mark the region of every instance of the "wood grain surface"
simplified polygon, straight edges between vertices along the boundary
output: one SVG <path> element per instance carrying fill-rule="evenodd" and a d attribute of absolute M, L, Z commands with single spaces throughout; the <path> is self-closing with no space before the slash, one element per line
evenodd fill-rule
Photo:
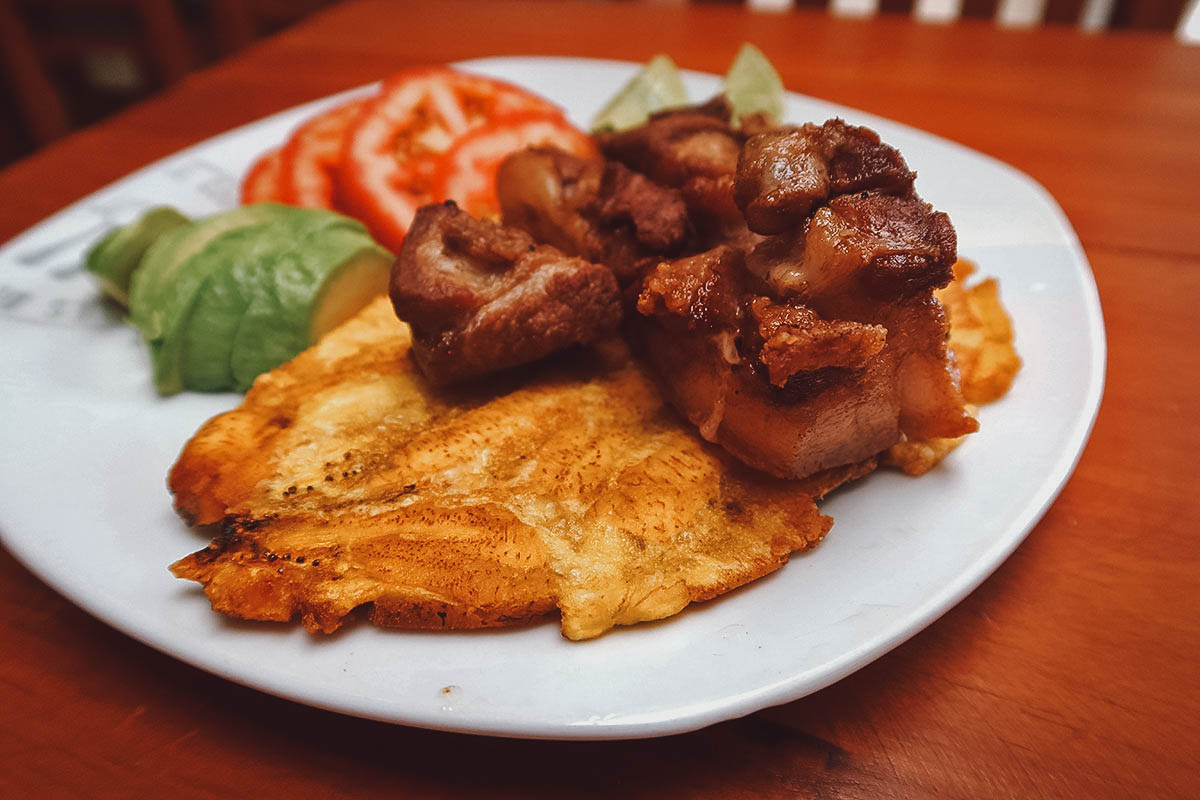
<path fill-rule="evenodd" d="M 76 134 L 0 173 L 0 241 L 137 167 L 225 129 L 417 63 L 499 54 L 565 54 L 642 60 L 662 50 L 686 67 L 720 72 L 743 39 L 755 42 L 774 59 L 788 88 L 891 117 L 979 149 L 1033 175 L 1059 200 L 1083 241 L 1099 285 L 1109 336 L 1107 387 L 1099 419 L 1077 471 L 1044 519 L 993 577 L 926 631 L 854 675 L 808 698 L 690 734 L 643 742 L 571 743 L 514 741 L 428 732 L 348 718 L 276 699 L 208 675 L 142 646 L 70 605 L 0 550 L 0 796 L 534 797 L 1200 797 L 1200 614 L 1200 495 L 1194 487 L 1200 438 L 1196 307 L 1200 294 L 1200 51 L 1148 33 L 1085 36 L 1069 29 L 999 30 L 984 22 L 925 28 L 902 19 L 838 20 L 810 12 L 760 17 L 729 6 L 664 7 L 645 4 L 454 2 L 343 4 L 210 70 L 195 74 L 152 101 Z"/>

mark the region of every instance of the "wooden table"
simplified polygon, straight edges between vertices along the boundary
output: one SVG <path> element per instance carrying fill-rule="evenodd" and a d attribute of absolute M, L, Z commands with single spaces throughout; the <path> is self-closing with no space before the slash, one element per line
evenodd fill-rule
<path fill-rule="evenodd" d="M 685 67 L 720 72 L 742 40 L 754 41 L 773 57 L 788 87 L 906 122 L 989 153 L 1033 175 L 1058 198 L 1084 243 L 1099 285 L 1110 338 L 1106 396 L 1092 439 L 1070 484 L 1024 544 L 984 585 L 922 634 L 856 674 L 809 698 L 690 734 L 640 743 L 562 743 L 503 740 L 429 732 L 357 720 L 279 700 L 207 675 L 130 640 L 71 606 L 0 550 L 0 795 L 225 797 L 247 795 L 444 797 L 448 796 L 845 797 L 1200 797 L 1200 614 L 1200 494 L 1193 485 L 1200 445 L 1197 306 L 1200 292 L 1200 52 L 1151 35 L 1085 36 L 1068 29 L 1000 31 L 983 22 L 929 28 L 898 18 L 847 22 L 812 13 L 760 17 L 731 7 L 453 1 L 423 4 L 347 3 L 184 82 L 161 97 L 77 134 L 0 173 L 0 241 L 138 166 L 240 123 L 419 63 L 498 54 L 571 54 L 640 60 L 664 50 Z"/>

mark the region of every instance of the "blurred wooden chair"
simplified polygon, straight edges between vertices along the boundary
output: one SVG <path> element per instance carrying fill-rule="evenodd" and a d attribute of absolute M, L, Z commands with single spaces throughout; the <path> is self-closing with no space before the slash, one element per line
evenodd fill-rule
<path fill-rule="evenodd" d="M 1118 29 L 1174 30 L 1182 41 L 1196 41 L 1200 35 L 1197 6 L 1200 0 L 1194 0 L 1185 8 L 1189 0 L 827 0 L 747 0 L 747 6 L 761 11 L 782 12 L 798 6 L 818 7 L 827 5 L 831 12 L 839 15 L 864 17 L 880 13 L 906 13 L 923 22 L 946 23 L 963 18 L 992 18 L 999 25 L 1012 27 L 1031 26 L 1042 24 L 1074 24 L 1087 31 Z"/>
<path fill-rule="evenodd" d="M 74 63 L 82 69 L 98 64 L 115 65 L 126 82 L 135 81 L 145 72 L 149 89 L 173 84 L 197 66 L 196 50 L 173 0 L 0 0 L 0 40 L 3 44 L 3 58 L 12 93 L 35 145 L 42 145 L 70 131 L 73 120 L 61 87 L 53 78 L 63 64 Z M 121 70 L 120 65 L 135 64 Z"/>
<path fill-rule="evenodd" d="M 73 126 L 98 115 L 78 113 L 78 86 L 72 96 L 58 80 L 66 64 L 109 75 L 114 82 L 127 84 L 124 93 L 109 105 L 108 111 L 174 83 L 205 62 L 237 52 L 260 37 L 274 32 L 337 0 L 0 0 L 0 61 L 19 119 L 0 120 L 4 125 L 21 127 L 35 149 L 69 132 Z"/>
<path fill-rule="evenodd" d="M 43 66 L 37 48 L 22 19 L 18 16 L 11 0 L 0 0 L 0 55 L 11 84 L 9 88 L 18 111 L 35 143 L 42 144 L 65 134 L 71 128 L 66 108 Z"/>

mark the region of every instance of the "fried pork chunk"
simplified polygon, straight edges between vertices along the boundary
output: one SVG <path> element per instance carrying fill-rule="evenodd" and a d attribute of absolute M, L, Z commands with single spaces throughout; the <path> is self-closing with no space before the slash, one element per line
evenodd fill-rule
<path fill-rule="evenodd" d="M 897 441 L 898 402 L 890 382 L 892 363 L 877 356 L 884 347 L 886 331 L 881 327 L 821 318 L 809 309 L 744 293 L 741 252 L 723 245 L 702 254 L 661 264 L 647 277 L 638 302 L 639 315 L 630 317 L 627 328 L 659 379 L 671 403 L 697 428 L 703 438 L 717 443 L 744 463 L 782 477 L 800 478 L 834 466 L 862 461 Z"/>
<path fill-rule="evenodd" d="M 859 461 L 904 439 L 957 438 L 978 428 L 965 408 L 946 341 L 947 321 L 931 291 L 951 281 L 957 241 L 949 219 L 919 199 L 912 188 L 915 176 L 898 153 L 870 130 L 831 120 L 821 125 L 761 131 L 742 139 L 731 185 L 746 233 L 725 220 L 721 238 L 708 250 L 659 263 L 643 280 L 636 316 L 626 327 L 659 376 L 671 401 L 709 441 L 717 442 L 746 463 L 781 477 L 799 478 L 830 467 Z M 688 140 L 694 130 L 714 131 L 712 114 L 679 112 L 601 145 L 606 153 L 636 167 L 673 151 L 672 170 L 655 169 L 651 176 L 687 187 Z M 699 204 L 685 191 L 694 220 L 711 212 L 712 197 Z M 698 159 L 696 177 L 714 179 L 716 158 Z M 738 132 L 726 130 L 726 141 L 740 141 Z M 731 165 L 726 157 L 723 177 L 731 177 Z"/>
<path fill-rule="evenodd" d="M 550 148 L 532 148 L 510 155 L 500 166 L 497 177 L 497 191 L 506 224 L 528 232 L 535 240 L 609 267 L 623 286 L 633 281 L 661 256 L 680 252 L 690 233 L 687 207 L 680 191 L 660 185 L 618 163 L 592 161 Z"/>
<path fill-rule="evenodd" d="M 945 286 L 952 279 L 957 250 L 955 232 L 947 216 L 917 198 L 876 195 L 865 192 L 833 198 L 810 216 L 803 227 L 762 240 L 748 256 L 747 268 L 769 285 L 770 291 L 779 296 L 802 296 L 810 304 L 839 306 L 867 295 L 874 299 L 897 300 L 927 294 L 935 288 Z"/>
<path fill-rule="evenodd" d="M 426 377 L 436 384 L 453 383 L 532 361 L 572 345 L 592 343 L 616 331 L 621 313 L 616 281 L 609 268 L 566 255 L 550 245 L 537 245 L 525 231 L 475 219 L 449 203 L 421 208 L 406 238 L 391 275 L 390 293 L 397 316 L 409 323 L 413 332 L 413 357 Z"/>
<path fill-rule="evenodd" d="M 658 184 L 678 190 L 687 203 L 700 246 L 708 247 L 737 235 L 747 227 L 734 201 L 734 181 L 743 144 L 749 132 L 761 126 L 761 121 L 755 119 L 749 128 L 735 129 L 730 124 L 730 108 L 722 96 L 698 107 L 670 110 L 653 115 L 645 125 L 628 131 L 598 135 L 598 144 L 606 157 L 645 175 Z"/>
<path fill-rule="evenodd" d="M 965 408 L 946 341 L 948 324 L 932 291 L 950 282 L 958 244 L 950 220 L 916 196 L 913 174 L 897 150 L 881 142 L 876 132 L 835 119 L 799 127 L 771 128 L 758 119 L 734 129 L 727 104 L 719 100 L 700 107 L 659 113 L 639 128 L 597 137 L 606 165 L 543 149 L 510 156 L 499 171 L 498 186 L 505 222 L 572 255 L 611 266 L 625 292 L 625 332 L 655 372 L 672 403 L 703 435 L 747 464 L 780 477 L 793 479 L 868 459 L 901 441 L 961 437 L 978 427 Z"/>
<path fill-rule="evenodd" d="M 777 234 L 802 224 L 815 208 L 834 196 L 866 191 L 903 195 L 910 193 L 916 176 L 909 169 L 897 150 L 881 142 L 877 134 L 867 128 L 850 126 L 840 119 L 832 119 L 821 125 L 808 124 L 798 128 L 783 128 L 756 134 L 747 140 L 738 160 L 734 192 L 737 204 L 743 211 L 749 228 L 759 234 Z"/>
<path fill-rule="evenodd" d="M 646 280 L 638 302 L 638 316 L 629 318 L 627 329 L 659 377 L 672 404 L 696 426 L 703 437 L 724 447 L 743 462 L 780 477 L 800 478 L 839 465 L 860 461 L 906 439 L 954 438 L 973 431 L 978 426 L 965 410 L 945 343 L 946 322 L 940 306 L 929 296 L 900 303 L 860 303 L 854 318 L 826 318 L 794 299 L 784 301 L 736 292 L 740 252 L 725 247 L 660 265 Z"/>

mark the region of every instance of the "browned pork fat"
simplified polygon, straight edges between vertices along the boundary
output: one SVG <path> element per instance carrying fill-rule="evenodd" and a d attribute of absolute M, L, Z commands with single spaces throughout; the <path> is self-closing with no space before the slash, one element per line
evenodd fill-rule
<path fill-rule="evenodd" d="M 623 132 L 598 134 L 598 143 L 605 156 L 647 176 L 656 183 L 679 191 L 687 204 L 697 233 L 697 247 L 711 247 L 738 235 L 746 228 L 734 198 L 734 182 L 741 148 L 749 133 L 763 128 L 763 121 L 757 117 L 743 119 L 751 126 L 738 130 L 730 125 L 730 106 L 720 95 L 702 106 L 665 111 L 654 115 L 643 126 Z"/>
<path fill-rule="evenodd" d="M 690 233 L 687 207 L 679 190 L 660 185 L 616 162 L 594 162 L 550 148 L 532 148 L 512 154 L 503 161 L 497 173 L 497 191 L 505 224 L 524 230 L 536 240 L 554 246 L 568 254 L 606 265 L 614 272 L 621 286 L 632 282 L 661 256 L 679 252 Z"/>
<path fill-rule="evenodd" d="M 782 304 L 744 293 L 742 253 L 726 245 L 704 253 L 660 264 L 646 277 L 638 303 L 639 314 L 629 319 L 627 328 L 656 372 L 672 404 L 697 427 L 704 438 L 717 443 L 745 463 L 783 477 L 802 477 L 836 466 L 865 461 L 897 441 L 898 400 L 890 380 L 893 371 L 891 361 L 875 357 L 884 347 L 884 328 L 837 320 L 827 321 L 803 306 Z"/>
<path fill-rule="evenodd" d="M 735 199 L 752 231 L 762 234 L 777 234 L 802 224 L 812 211 L 831 197 L 864 191 L 901 195 L 910 194 L 915 177 L 897 150 L 881 142 L 877 134 L 867 128 L 850 126 L 840 119 L 832 119 L 822 125 L 808 124 L 798 128 L 782 128 L 757 134 L 749 138 L 740 152 L 734 189 Z"/>
<path fill-rule="evenodd" d="M 397 316 L 409 323 L 413 334 L 412 354 L 425 377 L 440 385 L 464 380 L 536 360 L 571 345 L 591 343 L 614 332 L 620 322 L 620 303 L 615 277 L 606 267 L 566 255 L 550 245 L 539 245 L 524 231 L 476 219 L 449 203 L 420 208 L 404 241 L 391 275 L 390 294 Z"/>
<path fill-rule="evenodd" d="M 957 258 L 956 236 L 948 217 L 917 198 L 874 195 L 864 192 L 835 197 L 816 210 L 802 227 L 762 240 L 748 257 L 747 268 L 767 283 L 773 292 L 781 296 L 799 296 L 819 309 L 868 294 L 877 299 L 896 299 L 924 294 L 949 283 L 953 276 L 953 265 Z"/>

